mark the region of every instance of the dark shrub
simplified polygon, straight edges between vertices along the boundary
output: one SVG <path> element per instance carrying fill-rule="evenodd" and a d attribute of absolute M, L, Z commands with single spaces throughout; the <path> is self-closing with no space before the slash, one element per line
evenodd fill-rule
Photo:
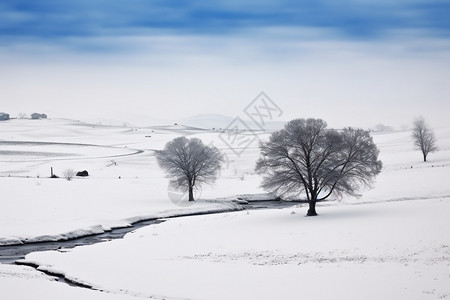
<path fill-rule="evenodd" d="M 76 176 L 85 177 L 89 176 L 88 171 L 86 170 L 82 171 L 80 171 L 76 173 Z"/>

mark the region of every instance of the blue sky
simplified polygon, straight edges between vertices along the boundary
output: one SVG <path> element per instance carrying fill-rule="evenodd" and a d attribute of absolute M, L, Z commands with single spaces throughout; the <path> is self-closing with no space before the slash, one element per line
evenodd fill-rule
<path fill-rule="evenodd" d="M 343 125 L 340 117 L 350 106 L 358 112 L 348 125 L 366 127 L 381 122 L 398 126 L 409 122 L 418 114 L 434 116 L 437 125 L 445 124 L 446 118 L 438 107 L 448 107 L 449 91 L 445 78 L 449 78 L 450 22 L 450 1 L 373 1 L 369 0 L 323 1 L 204 1 L 86 0 L 70 1 L 44 0 L 36 1 L 6 1 L 0 3 L 0 77 L 4 85 L 0 94 L 2 109 L 15 113 L 43 109 L 54 115 L 96 117 L 95 113 L 79 110 L 80 105 L 96 106 L 107 117 L 115 118 L 126 109 L 131 115 L 146 117 L 142 110 L 148 110 L 148 117 L 175 119 L 199 113 L 222 113 L 236 116 L 263 89 L 288 112 L 284 117 L 322 117 L 339 127 Z M 361 116 L 368 110 L 376 112 L 369 120 Z M 399 106 L 393 114 L 393 103 Z M 66 105 L 60 105 L 63 97 Z"/>
<path fill-rule="evenodd" d="M 304 27 L 333 28 L 344 37 L 370 39 L 382 37 L 392 30 L 426 30 L 435 35 L 448 37 L 450 33 L 450 3 L 446 1 L 357 1 L 353 0 L 341 1 L 208 1 L 185 1 L 173 0 L 163 1 L 131 0 L 127 1 L 105 0 L 52 1 L 48 0 L 34 1 L 14 0 L 16 1 L 2 1 L 0 8 L 2 19 L 0 28 L 4 43 L 9 43 L 8 39 L 27 38 L 36 38 L 48 42 L 57 42 L 59 38 L 74 37 L 117 36 L 122 34 L 139 35 L 148 28 L 154 33 L 191 34 L 203 34 L 228 35 L 249 27 Z"/>

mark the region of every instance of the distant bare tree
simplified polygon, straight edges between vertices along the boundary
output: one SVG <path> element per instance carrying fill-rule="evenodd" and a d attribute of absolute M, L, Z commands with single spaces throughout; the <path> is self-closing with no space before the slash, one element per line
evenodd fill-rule
<path fill-rule="evenodd" d="M 69 181 L 75 176 L 76 172 L 72 169 L 67 169 L 63 171 L 63 174 L 64 178 L 68 180 Z"/>
<path fill-rule="evenodd" d="M 187 139 L 186 137 L 178 137 L 167 143 L 164 149 L 156 152 L 156 157 L 159 165 L 168 175 L 171 179 L 171 185 L 179 189 L 189 193 L 189 201 L 194 201 L 193 189 L 205 183 L 212 183 L 216 180 L 218 172 L 223 162 L 223 157 L 219 150 L 215 147 L 205 145 L 200 139 L 196 138 Z"/>
<path fill-rule="evenodd" d="M 427 160 L 428 153 L 434 152 L 438 150 L 436 143 L 436 139 L 434 133 L 428 125 L 423 117 L 419 117 L 414 120 L 412 132 L 412 136 L 414 145 L 416 150 L 421 150 L 423 157 L 424 162 L 428 161 Z"/>
<path fill-rule="evenodd" d="M 324 200 L 332 194 L 339 196 L 346 194 L 357 196 L 356 191 L 360 185 L 371 187 L 373 179 L 381 170 L 383 164 L 378 159 L 379 151 L 367 130 L 347 128 L 339 131 L 326 128 L 327 124 L 321 119 L 296 119 L 287 123 L 284 129 L 274 132 L 270 137 L 269 141 L 260 143 L 261 156 L 256 165 L 256 172 L 263 176 L 262 187 L 269 191 L 276 196 L 284 196 L 291 197 L 306 196 L 309 206 L 307 216 L 313 216 L 317 215 L 315 207 L 317 202 Z"/>
<path fill-rule="evenodd" d="M 20 113 L 16 116 L 20 119 L 25 119 L 27 115 L 25 115 L 27 114 L 22 112 Z"/>

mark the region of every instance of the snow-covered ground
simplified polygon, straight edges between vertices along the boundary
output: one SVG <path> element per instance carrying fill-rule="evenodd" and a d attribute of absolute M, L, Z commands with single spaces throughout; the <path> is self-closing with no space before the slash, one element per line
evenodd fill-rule
<path fill-rule="evenodd" d="M 157 165 L 153 153 L 153 149 L 162 149 L 167 141 L 177 136 L 184 134 L 205 136 L 205 140 L 217 137 L 217 133 L 195 130 L 178 125 L 164 126 L 157 126 L 149 128 L 130 128 L 93 125 L 64 120 L 13 120 L 0 123 L 0 185 L 2 193 L 0 204 L 0 244 L 13 244 L 36 241 L 65 239 L 91 233 L 97 233 L 114 227 L 123 226 L 144 219 L 170 216 L 188 212 L 229 210 L 237 207 L 229 203 L 200 201 L 187 207 L 179 206 L 177 199 L 171 200 L 168 194 L 168 180 Z M 248 187 L 248 182 L 238 179 L 244 171 L 231 167 L 223 171 L 232 174 L 223 176 L 223 186 L 227 186 L 225 194 L 213 188 L 198 191 L 198 197 L 206 195 L 210 198 L 228 196 L 241 192 L 261 192 L 256 183 Z M 77 171 L 88 170 L 90 176 L 86 178 L 78 178 L 68 181 L 63 178 L 55 179 L 49 178 L 52 167 L 56 175 L 63 177 L 64 170 L 73 169 Z"/>
<path fill-rule="evenodd" d="M 84 291 L 83 299 L 97 299 L 130 295 L 138 297 L 214 299 L 296 299 L 304 297 L 315 299 L 343 298 L 358 299 L 425 299 L 450 298 L 450 222 L 448 216 L 450 212 L 450 128 L 435 129 L 440 151 L 429 155 L 429 162 L 421 163 L 421 154 L 413 149 L 409 131 L 374 134 L 384 166 L 372 191 L 363 191 L 360 199 L 346 198 L 339 202 L 327 202 L 317 206 L 319 217 L 305 218 L 306 207 L 277 210 L 242 212 L 174 219 L 128 234 L 125 239 L 57 252 L 32 253 L 26 259 L 109 293 Z M 167 188 L 168 180 L 157 166 L 153 154 L 153 149 L 161 149 L 167 141 L 181 134 L 199 137 L 207 144 L 211 143 L 223 150 L 228 159 L 219 179 L 213 187 L 206 187 L 197 193 L 200 199 L 232 199 L 235 195 L 262 193 L 253 168 L 259 153 L 256 142 L 238 156 L 228 149 L 219 132 L 198 130 L 179 125 L 132 128 L 100 126 L 64 120 L 12 120 L 0 123 L 0 243 L 19 243 L 25 241 L 65 238 L 125 225 L 143 218 L 162 217 L 187 212 L 233 209 L 229 201 L 200 201 L 191 206 L 179 206 L 169 199 Z M 13 299 L 24 299 L 32 296 L 35 288 L 52 290 L 49 299 L 59 299 L 59 291 L 76 300 L 79 290 L 42 278 L 29 268 L 0 265 L 0 289 Z M 64 169 L 88 170 L 91 176 L 67 181 L 63 179 L 49 179 L 51 166 L 59 176 Z"/>
<path fill-rule="evenodd" d="M 403 299 L 436 299 L 450 297 L 450 231 L 448 216 L 450 209 L 450 199 L 432 199 L 378 204 L 330 206 L 321 208 L 321 216 L 316 218 L 304 218 L 304 208 L 229 213 L 218 215 L 188 217 L 170 220 L 156 226 L 150 226 L 127 235 L 125 239 L 78 248 L 69 251 L 33 253 L 25 257 L 29 261 L 38 263 L 42 269 L 64 274 L 71 279 L 77 280 L 113 294 L 129 294 L 144 297 L 162 299 Z"/>
<path fill-rule="evenodd" d="M 1 299 L 9 299 L 24 300 L 35 299 L 50 299 L 55 300 L 59 299 L 72 300 L 86 299 L 111 300 L 131 300 L 136 298 L 130 296 L 109 294 L 91 290 L 72 287 L 61 283 L 52 278 L 29 267 L 15 266 L 0 264 L 0 279 Z"/>

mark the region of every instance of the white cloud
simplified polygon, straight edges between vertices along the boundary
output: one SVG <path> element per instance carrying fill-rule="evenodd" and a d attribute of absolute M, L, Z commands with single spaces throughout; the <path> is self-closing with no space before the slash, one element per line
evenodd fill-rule
<path fill-rule="evenodd" d="M 376 42 L 342 40 L 335 38 L 332 31 L 321 31 L 310 29 L 264 28 L 245 31 L 238 35 L 225 37 L 156 35 L 136 37 L 106 38 L 97 41 L 99 45 L 123 44 L 125 50 L 113 53 L 83 54 L 66 49 L 83 47 L 84 40 L 70 39 L 63 48 L 32 44 L 14 46 L 20 54 L 12 54 L 12 48 L 0 49 L 0 59 L 3 65 L 0 77 L 1 110 L 12 113 L 42 111 L 54 117 L 91 118 L 121 118 L 126 113 L 132 115 L 143 115 L 153 118 L 176 119 L 203 113 L 218 113 L 237 116 L 262 89 L 271 96 L 285 112 L 283 118 L 308 117 L 323 117 L 332 127 L 351 126 L 370 127 L 379 123 L 394 126 L 410 123 L 415 115 L 433 116 L 432 123 L 436 126 L 448 123 L 446 113 L 449 109 L 450 88 L 445 80 L 450 77 L 450 64 L 449 41 L 423 36 L 419 41 L 409 38 L 417 33 L 394 33 L 391 38 Z"/>

